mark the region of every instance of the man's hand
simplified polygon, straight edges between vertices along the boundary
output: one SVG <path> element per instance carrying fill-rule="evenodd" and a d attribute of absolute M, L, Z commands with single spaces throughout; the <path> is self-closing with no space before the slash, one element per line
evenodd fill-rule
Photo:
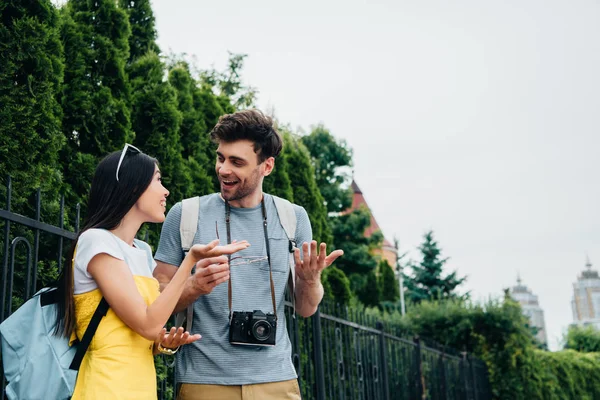
<path fill-rule="evenodd" d="M 309 244 L 305 242 L 302 246 L 303 258 L 300 257 L 300 249 L 296 248 L 294 253 L 296 267 L 295 269 L 297 277 L 302 280 L 308 285 L 312 286 L 313 285 L 320 284 L 321 273 L 325 268 L 329 266 L 339 257 L 343 255 L 343 250 L 335 250 L 326 256 L 326 244 L 321 242 L 319 250 L 317 253 L 317 242 L 313 240 L 310 245 L 310 251 L 309 248 Z"/>
<path fill-rule="evenodd" d="M 218 246 L 220 240 L 216 239 L 211 242 L 205 245 L 199 244 L 192 246 L 188 254 L 194 261 L 198 261 L 206 258 L 232 254 L 238 251 L 243 250 L 249 247 L 251 245 L 245 240 L 239 242 L 235 241 L 230 244 L 222 246 Z"/>
<path fill-rule="evenodd" d="M 230 271 L 227 256 L 221 256 L 219 257 L 208 258 L 198 261 L 196 264 L 194 275 L 190 278 L 193 290 L 194 290 L 196 297 L 199 296 L 211 293 L 216 286 L 227 281 L 230 275 Z"/>

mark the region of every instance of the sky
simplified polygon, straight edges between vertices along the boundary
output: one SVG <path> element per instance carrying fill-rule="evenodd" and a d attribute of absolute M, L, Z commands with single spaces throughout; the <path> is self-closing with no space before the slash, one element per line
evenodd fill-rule
<path fill-rule="evenodd" d="M 153 0 L 161 51 L 194 56 L 197 68 L 224 70 L 229 52 L 248 54 L 242 73 L 243 81 L 259 90 L 257 107 L 274 111 L 279 121 L 308 132 L 311 126 L 322 122 L 337 139 L 344 140 L 354 151 L 354 176 L 387 239 L 399 239 L 401 250 L 416 260 L 424 232 L 432 229 L 448 261 L 447 268 L 468 276 L 464 289 L 477 301 L 501 297 L 503 289 L 516 284 L 517 274 L 538 297 L 545 314 L 550 349 L 557 350 L 571 318 L 572 285 L 584 268 L 587 254 L 595 268 L 600 267 L 600 188 L 597 177 L 600 170 L 600 3 L 595 1 L 519 0 L 491 1 L 473 0 L 367 1 L 245 1 Z"/>

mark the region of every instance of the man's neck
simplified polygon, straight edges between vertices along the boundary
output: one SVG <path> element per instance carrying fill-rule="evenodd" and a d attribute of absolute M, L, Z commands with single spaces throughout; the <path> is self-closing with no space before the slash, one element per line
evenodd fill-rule
<path fill-rule="evenodd" d="M 248 195 L 240 199 L 228 201 L 231 207 L 240 208 L 253 208 L 258 206 L 261 202 L 263 198 L 263 194 L 262 189 L 258 190 L 258 189 L 253 193 Z"/>

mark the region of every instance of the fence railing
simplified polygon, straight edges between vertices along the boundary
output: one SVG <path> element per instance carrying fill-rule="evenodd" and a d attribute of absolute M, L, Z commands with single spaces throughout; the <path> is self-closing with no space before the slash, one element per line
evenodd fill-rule
<path fill-rule="evenodd" d="M 323 303 L 311 318 L 302 318 L 294 315 L 289 301 L 286 306 L 286 322 L 293 350 L 292 360 L 297 372 L 303 399 L 323 400 L 328 399 L 368 400 L 443 399 L 487 400 L 491 398 L 487 368 L 483 362 L 467 354 L 425 343 L 418 338 L 408 339 L 395 334 L 380 322 L 351 310 Z M 12 183 L 9 177 L 5 187 L 5 206 L 0 207 L 0 230 L 3 234 L 0 250 L 1 274 L 0 322 L 5 319 L 63 268 L 66 248 L 76 236 L 79 226 L 79 205 L 74 208 L 70 225 L 74 230 L 65 229 L 65 210 L 64 197 L 60 201 L 57 225 L 42 222 L 42 195 L 38 189 L 33 207 L 35 218 L 26 217 L 11 210 Z M 173 360 L 167 357 L 161 357 L 163 365 L 158 367 L 166 377 L 158 382 L 159 399 L 170 399 L 176 396 L 175 368 Z M 3 368 L 1 374 L 3 399 L 5 383 Z"/>

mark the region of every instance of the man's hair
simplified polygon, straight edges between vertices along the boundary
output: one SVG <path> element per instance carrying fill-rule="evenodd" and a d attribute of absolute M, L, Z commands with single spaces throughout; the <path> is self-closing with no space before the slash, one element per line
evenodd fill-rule
<path fill-rule="evenodd" d="M 263 162 L 270 157 L 277 157 L 281 151 L 283 145 L 281 137 L 275 128 L 271 117 L 264 115 L 261 111 L 254 109 L 248 109 L 231 114 L 227 114 L 220 117 L 218 122 L 210 133 L 211 140 L 216 143 L 222 142 L 229 143 L 241 140 L 251 140 L 254 144 L 254 150 L 258 157 L 259 164 Z"/>

